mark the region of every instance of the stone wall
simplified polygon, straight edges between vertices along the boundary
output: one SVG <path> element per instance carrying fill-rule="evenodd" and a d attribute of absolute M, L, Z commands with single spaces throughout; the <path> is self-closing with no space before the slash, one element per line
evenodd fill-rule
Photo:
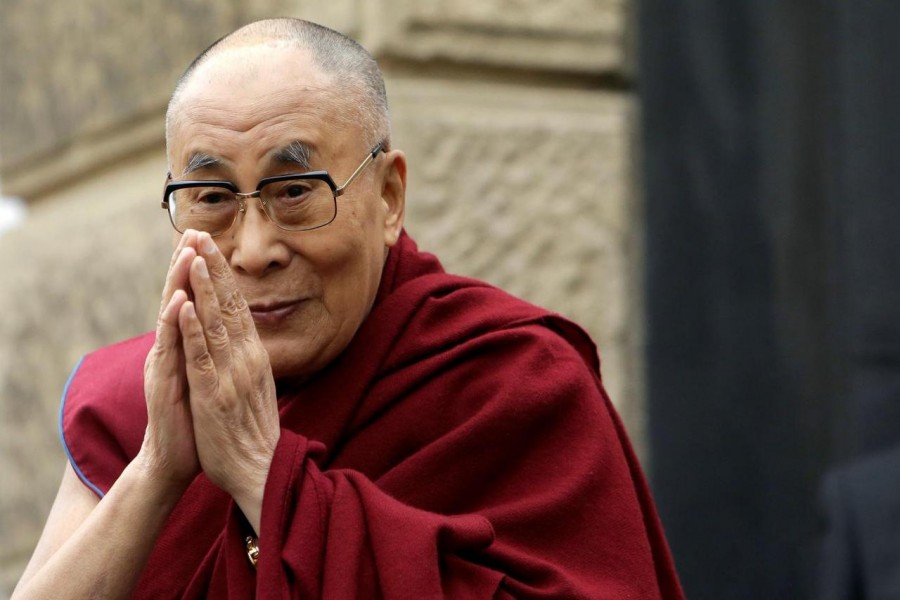
<path fill-rule="evenodd" d="M 354 36 L 375 53 L 385 72 L 395 129 L 395 145 L 407 151 L 410 164 L 408 229 L 424 248 L 436 252 L 451 270 L 485 279 L 539 304 L 555 309 L 585 325 L 600 345 L 606 384 L 639 446 L 642 439 L 641 410 L 639 206 L 633 188 L 634 97 L 630 89 L 629 6 L 624 0 L 434 0 L 333 0 L 327 3 L 281 0 L 226 0 L 57 3 L 51 13 L 26 0 L 5 0 L 0 6 L 0 171 L 5 193 L 25 197 L 31 214 L 23 227 L 0 237 L 0 475 L 0 600 L 10 591 L 35 543 L 62 471 L 64 458 L 56 434 L 58 398 L 71 367 L 88 350 L 152 327 L 172 236 L 157 200 L 165 172 L 161 116 L 176 76 L 201 49 L 240 24 L 265 15 L 291 15 L 311 18 Z"/>

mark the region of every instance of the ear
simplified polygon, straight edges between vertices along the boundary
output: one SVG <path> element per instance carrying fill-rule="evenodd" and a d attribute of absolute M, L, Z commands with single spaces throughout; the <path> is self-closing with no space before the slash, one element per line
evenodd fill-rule
<path fill-rule="evenodd" d="M 391 150 L 385 154 L 385 163 L 381 195 L 384 220 L 384 241 L 386 247 L 391 247 L 396 244 L 404 224 L 405 212 L 405 194 L 407 174 L 407 165 L 405 155 L 401 150 Z"/>

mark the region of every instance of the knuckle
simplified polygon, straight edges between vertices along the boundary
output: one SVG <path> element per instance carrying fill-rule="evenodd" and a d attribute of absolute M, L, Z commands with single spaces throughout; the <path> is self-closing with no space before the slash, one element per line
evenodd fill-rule
<path fill-rule="evenodd" d="M 231 348 L 230 340 L 224 332 L 224 326 L 222 335 L 211 336 L 209 343 L 211 348 L 219 359 L 227 361 L 225 365 L 230 364 Z"/>
<path fill-rule="evenodd" d="M 204 350 L 197 359 L 198 367 L 201 375 L 213 375 L 216 370 L 211 356 L 209 352 Z"/>
<path fill-rule="evenodd" d="M 264 348 L 258 346 L 254 346 L 253 350 L 248 353 L 251 358 L 251 363 L 256 371 L 267 372 L 271 370 L 268 353 L 266 352 Z"/>
<path fill-rule="evenodd" d="M 247 366 L 248 372 L 256 388 L 259 388 L 268 382 L 273 377 L 270 363 L 267 355 L 264 350 L 255 349 L 255 350 L 247 353 Z"/>
<path fill-rule="evenodd" d="M 187 332 L 185 336 L 187 342 L 185 346 L 186 355 L 187 353 L 193 361 L 201 360 L 204 356 L 208 357 L 205 337 L 202 330 L 197 329 Z"/>
<path fill-rule="evenodd" d="M 204 348 L 202 349 L 197 349 L 190 358 L 191 362 L 196 373 L 202 378 L 206 377 L 215 373 L 215 366 L 213 362 L 212 357 L 208 351 Z"/>
<path fill-rule="evenodd" d="M 208 335 L 212 342 L 218 345 L 227 345 L 228 341 L 228 332 L 223 319 L 217 316 L 208 328 Z"/>
<path fill-rule="evenodd" d="M 218 279 L 225 280 L 231 279 L 231 270 L 227 263 L 222 260 L 215 260 L 211 258 L 208 261 L 208 266 L 213 276 Z"/>
<path fill-rule="evenodd" d="M 255 387 L 260 390 L 267 388 L 273 377 L 271 369 L 267 363 L 264 367 L 256 370 L 255 382 Z"/>
<path fill-rule="evenodd" d="M 232 317 L 240 315 L 247 307 L 246 301 L 243 296 L 239 291 L 232 289 L 225 296 L 224 301 L 221 306 L 222 313 Z"/>

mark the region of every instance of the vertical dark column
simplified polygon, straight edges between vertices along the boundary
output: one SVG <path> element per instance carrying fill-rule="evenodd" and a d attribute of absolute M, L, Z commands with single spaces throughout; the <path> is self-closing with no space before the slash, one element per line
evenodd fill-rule
<path fill-rule="evenodd" d="M 844 356 L 850 386 L 846 411 L 850 418 L 834 425 L 835 439 L 841 446 L 843 458 L 873 453 L 900 444 L 900 3 L 874 0 L 838 4 L 840 55 L 836 70 L 836 103 L 840 118 L 834 141 L 835 164 L 839 167 L 835 203 L 838 207 L 844 239 L 843 265 L 847 287 L 840 320 L 845 330 Z"/>
<path fill-rule="evenodd" d="M 642 100 L 645 204 L 646 208 L 648 409 L 652 484 L 687 593 L 692 598 L 806 598 L 812 588 L 817 522 L 813 501 L 819 477 L 831 455 L 830 425 L 845 384 L 837 364 L 832 297 L 840 278 L 831 260 L 839 248 L 829 196 L 829 120 L 832 110 L 826 77 L 833 51 L 827 42 L 833 23 L 825 1 L 799 9 L 777 0 L 729 4 L 714 0 L 645 0 L 640 7 L 640 91 Z"/>

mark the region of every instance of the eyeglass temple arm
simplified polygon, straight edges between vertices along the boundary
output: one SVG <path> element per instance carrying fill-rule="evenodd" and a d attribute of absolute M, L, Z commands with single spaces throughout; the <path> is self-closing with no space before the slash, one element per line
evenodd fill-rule
<path fill-rule="evenodd" d="M 342 195 L 344 191 L 371 162 L 376 158 L 377 154 L 383 150 L 385 143 L 381 142 L 372 149 L 367 157 L 351 175 L 346 181 L 345 183 L 335 190 L 334 194 L 336 197 Z"/>
<path fill-rule="evenodd" d="M 166 197 L 165 190 L 166 185 L 172 180 L 171 172 L 167 172 L 165 181 L 164 183 L 163 200 L 161 203 L 161 208 L 165 209 L 169 208 L 168 198 Z"/>

